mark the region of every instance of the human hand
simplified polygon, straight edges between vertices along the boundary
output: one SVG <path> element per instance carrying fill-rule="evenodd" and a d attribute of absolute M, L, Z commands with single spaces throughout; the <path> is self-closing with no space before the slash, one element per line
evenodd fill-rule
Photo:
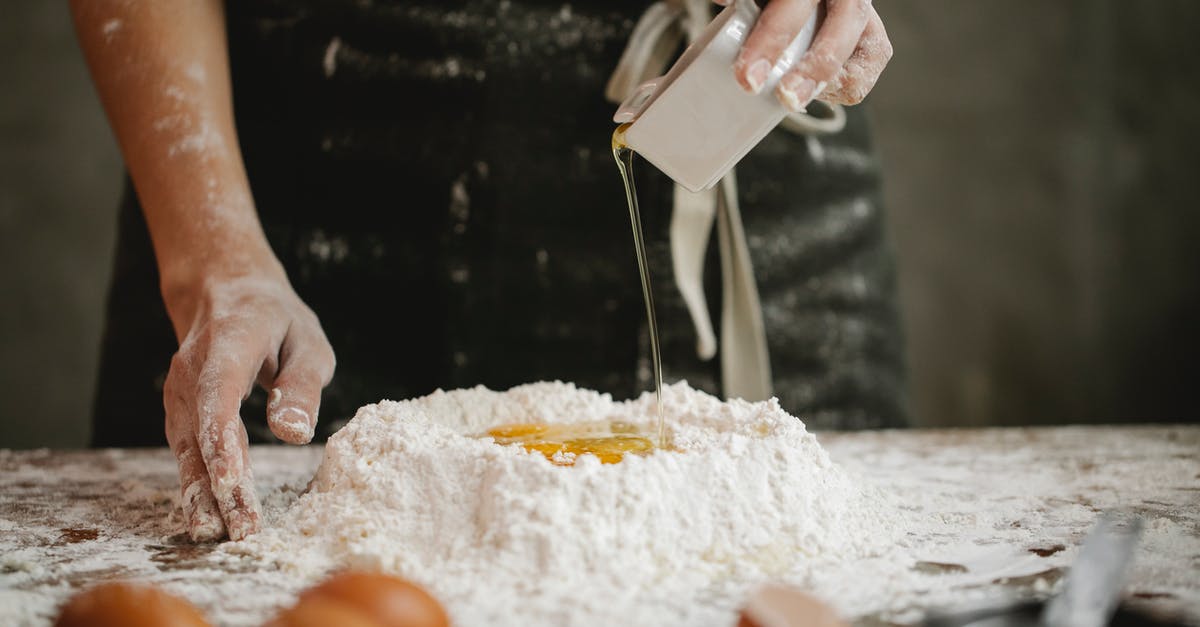
<path fill-rule="evenodd" d="M 180 469 L 183 514 L 192 540 L 241 539 L 258 529 L 260 518 L 249 462 L 246 431 L 239 414 L 240 405 L 256 381 L 269 391 L 268 423 L 276 437 L 298 445 L 312 439 L 322 389 L 334 371 L 334 355 L 313 312 L 295 294 L 262 231 L 241 156 L 232 107 L 224 2 L 217 0 L 185 2 L 130 2 L 123 0 L 71 0 L 78 38 L 134 183 L 153 244 L 165 303 L 181 348 L 173 358 L 164 386 L 167 437 Z"/>
<path fill-rule="evenodd" d="M 250 465 L 247 434 L 238 410 L 256 382 L 269 392 L 267 421 L 275 436 L 290 444 L 305 444 L 313 437 L 322 388 L 331 380 L 336 359 L 316 316 L 295 293 L 273 258 L 268 271 L 248 274 L 244 271 L 206 278 L 183 286 L 164 287 L 164 297 L 181 346 L 172 360 L 164 386 L 167 440 L 177 460 L 181 479 L 181 503 L 189 535 L 193 541 L 215 541 L 227 533 L 230 539 L 239 540 L 259 530 L 260 516 Z"/>
<path fill-rule="evenodd" d="M 872 89 L 892 55 L 893 49 L 882 22 L 869 0 L 771 0 L 766 6 L 743 46 L 734 66 L 735 77 L 745 90 L 755 94 L 760 93 L 771 69 L 780 55 L 802 29 L 820 2 L 824 2 L 826 12 L 809 49 L 780 81 L 776 89 L 776 96 L 783 105 L 793 112 L 802 112 L 816 97 L 828 102 L 851 105 L 861 102 Z M 714 0 L 719 4 L 726 4 L 731 0 Z"/>

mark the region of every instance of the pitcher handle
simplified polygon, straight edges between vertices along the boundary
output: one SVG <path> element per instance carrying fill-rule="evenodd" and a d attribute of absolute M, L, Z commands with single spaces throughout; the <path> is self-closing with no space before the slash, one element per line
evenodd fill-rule
<path fill-rule="evenodd" d="M 614 115 L 613 121 L 618 124 L 631 122 L 638 118 L 657 90 L 659 84 L 663 77 L 660 76 L 646 81 L 639 85 L 620 106 Z"/>

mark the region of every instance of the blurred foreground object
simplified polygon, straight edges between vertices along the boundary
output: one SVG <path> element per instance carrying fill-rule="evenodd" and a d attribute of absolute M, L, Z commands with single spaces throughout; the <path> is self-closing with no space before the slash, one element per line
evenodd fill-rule
<path fill-rule="evenodd" d="M 102 584 L 75 595 L 62 609 L 55 623 L 55 627 L 209 627 L 209 623 L 198 609 L 189 602 L 151 586 L 118 582 Z"/>
<path fill-rule="evenodd" d="M 1046 627 L 1103 627 L 1107 625 L 1170 625 L 1152 617 L 1117 610 L 1127 572 L 1139 540 L 1143 524 L 1141 517 L 1108 512 L 1103 514 L 1085 539 L 1060 592 L 1045 602 L 1020 602 L 998 607 L 978 608 L 966 611 L 931 615 L 925 622 L 926 627 L 961 627 L 986 625 L 992 627 L 1039 625 Z"/>
<path fill-rule="evenodd" d="M 335 575 L 324 582 L 303 592 L 295 606 L 281 613 L 267 625 L 274 627 L 302 627 L 333 624 L 349 626 L 378 627 L 446 627 L 449 623 L 446 613 L 438 601 L 420 587 L 402 579 L 378 573 L 344 572 Z"/>
<path fill-rule="evenodd" d="M 739 618 L 738 627 L 845 627 L 846 623 L 841 620 L 832 608 L 816 598 L 795 588 L 779 585 L 768 585 L 760 588 L 752 594 Z"/>

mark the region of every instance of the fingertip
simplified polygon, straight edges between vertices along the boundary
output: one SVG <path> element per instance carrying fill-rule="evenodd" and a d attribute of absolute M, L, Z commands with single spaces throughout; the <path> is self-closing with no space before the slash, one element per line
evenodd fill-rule
<path fill-rule="evenodd" d="M 242 483 L 234 488 L 231 493 L 232 505 L 225 513 L 224 520 L 230 541 L 239 541 L 258 531 L 261 523 L 261 515 L 258 508 L 258 503 L 252 480 L 248 476 Z"/>
<path fill-rule="evenodd" d="M 226 534 L 226 529 L 219 515 L 219 513 L 212 517 L 207 516 L 189 523 L 188 534 L 192 542 L 198 543 L 215 542 L 221 540 Z"/>
<path fill-rule="evenodd" d="M 321 398 L 322 389 L 331 379 L 336 361 L 332 350 L 318 328 L 316 333 L 307 334 L 301 333 L 289 334 L 281 353 L 280 368 L 270 393 L 267 411 L 267 422 L 274 435 L 284 442 L 295 444 L 304 444 L 310 441 L 314 435 Z"/>
<path fill-rule="evenodd" d="M 212 497 L 219 512 L 229 539 L 240 540 L 257 531 L 260 519 L 251 470 L 247 434 L 240 419 L 225 421 L 223 428 L 217 429 L 215 424 L 211 424 L 208 429 L 202 429 L 199 435 L 200 446 L 207 468 Z"/>
<path fill-rule="evenodd" d="M 189 538 L 194 542 L 209 542 L 221 539 L 225 534 L 225 527 L 210 485 L 210 479 L 199 449 L 195 436 L 177 427 L 179 418 L 177 411 L 173 411 L 168 414 L 167 424 L 177 428 L 168 428 L 168 439 L 176 456 L 180 475 L 180 506 Z"/>
<path fill-rule="evenodd" d="M 801 113 L 806 111 L 808 105 L 820 95 L 827 85 L 825 81 L 817 82 L 801 74 L 793 73 L 785 77 L 780 83 L 776 90 L 776 97 L 784 107 L 795 113 Z"/>
<path fill-rule="evenodd" d="M 226 529 L 214 498 L 211 492 L 203 479 L 198 479 L 185 486 L 182 491 L 182 508 L 189 537 L 194 542 L 212 542 L 220 539 L 225 535 Z"/>
<path fill-rule="evenodd" d="M 292 444 L 306 444 L 313 438 L 315 430 L 315 419 L 304 410 L 297 407 L 283 407 L 271 412 L 268 417 L 268 423 L 272 433 L 282 441 Z"/>
<path fill-rule="evenodd" d="M 739 73 L 740 78 L 739 82 L 745 90 L 754 95 L 761 93 L 769 75 L 771 67 L 771 63 L 766 58 L 761 58 L 748 65 L 743 71 Z"/>
<path fill-rule="evenodd" d="M 810 19 L 817 8 L 818 0 L 795 0 L 797 1 L 767 3 L 742 45 L 741 59 L 746 77 L 738 77 L 743 87 L 752 93 L 759 93 L 766 81 L 772 67 L 781 57 Z"/>
<path fill-rule="evenodd" d="M 306 396 L 284 391 L 284 387 L 293 381 L 284 380 L 271 390 L 267 410 L 267 421 L 272 433 L 282 441 L 292 444 L 305 444 L 311 441 L 315 431 L 316 415 L 319 405 L 319 397 L 309 405 Z M 311 406 L 311 411 L 304 406 Z"/>

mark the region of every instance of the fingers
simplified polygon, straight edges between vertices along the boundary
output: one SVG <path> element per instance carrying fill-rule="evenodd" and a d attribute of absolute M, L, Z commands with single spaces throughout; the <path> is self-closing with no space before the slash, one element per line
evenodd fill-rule
<path fill-rule="evenodd" d="M 189 533 L 194 540 L 213 540 L 226 533 L 231 540 L 241 540 L 259 529 L 261 518 L 251 470 L 247 433 L 239 411 L 256 380 L 271 386 L 271 429 L 289 442 L 305 442 L 311 439 L 322 388 L 332 378 L 334 355 L 314 314 L 301 302 L 284 280 L 275 277 L 268 280 L 252 278 L 211 281 L 190 296 L 199 302 L 197 311 L 178 310 L 172 320 L 186 333 L 171 366 L 164 389 L 167 437 L 179 463 L 184 511 Z"/>
<path fill-rule="evenodd" d="M 860 103 L 873 88 L 892 56 L 893 49 L 880 16 L 872 9 L 869 21 L 853 54 L 822 96 L 823 101 L 851 105 Z"/>
<path fill-rule="evenodd" d="M 760 93 L 776 61 L 808 21 L 816 9 L 818 0 L 774 0 L 765 7 L 743 46 L 734 66 L 735 77 L 744 89 L 755 94 Z"/>
<path fill-rule="evenodd" d="M 262 349 L 238 333 L 226 331 L 217 335 L 210 345 L 197 381 L 197 417 L 196 430 L 200 453 L 207 469 L 213 496 L 223 519 L 230 539 L 239 540 L 258 530 L 260 519 L 250 466 L 247 435 L 240 416 L 240 405 L 262 361 Z"/>
<path fill-rule="evenodd" d="M 279 371 L 270 389 L 267 410 L 267 421 L 272 432 L 283 441 L 293 444 L 305 444 L 313 438 L 319 408 L 322 388 L 330 382 L 335 366 L 335 358 L 331 347 L 318 326 L 315 330 L 292 328 L 281 347 Z"/>
<path fill-rule="evenodd" d="M 827 0 L 827 12 L 810 48 L 790 72 L 784 76 L 776 90 L 776 95 L 782 104 L 793 112 L 801 112 L 833 81 L 856 49 L 870 17 L 873 13 L 870 0 Z"/>
<path fill-rule="evenodd" d="M 181 385 L 182 381 L 190 379 L 189 374 L 191 367 L 183 356 L 178 354 L 173 358 L 164 386 L 164 402 L 166 418 L 166 434 L 169 445 L 177 460 L 181 483 L 181 505 L 188 534 L 193 542 L 216 541 L 226 534 L 225 526 L 211 488 L 208 473 L 199 449 L 195 431 L 195 409 L 190 386 Z"/>

